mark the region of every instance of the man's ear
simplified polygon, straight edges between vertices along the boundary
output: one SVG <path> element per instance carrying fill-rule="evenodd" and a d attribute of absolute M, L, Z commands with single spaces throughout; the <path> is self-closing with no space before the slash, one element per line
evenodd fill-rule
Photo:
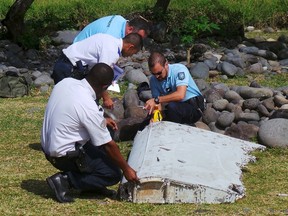
<path fill-rule="evenodd" d="M 129 25 L 127 28 L 127 34 L 129 34 L 133 32 L 134 28 L 134 27 Z"/>
<path fill-rule="evenodd" d="M 166 58 L 164 66 L 167 66 L 168 64 L 168 60 Z"/>
<path fill-rule="evenodd" d="M 134 46 L 136 45 L 132 44 L 129 43 L 128 49 L 134 49 L 136 47 Z"/>

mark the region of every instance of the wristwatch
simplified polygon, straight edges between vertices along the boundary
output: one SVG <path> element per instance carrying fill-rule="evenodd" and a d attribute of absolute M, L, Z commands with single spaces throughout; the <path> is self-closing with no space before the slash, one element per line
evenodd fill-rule
<path fill-rule="evenodd" d="M 154 97 L 154 101 L 157 105 L 158 104 L 160 103 L 159 98 L 160 97 L 156 97 L 155 99 Z"/>

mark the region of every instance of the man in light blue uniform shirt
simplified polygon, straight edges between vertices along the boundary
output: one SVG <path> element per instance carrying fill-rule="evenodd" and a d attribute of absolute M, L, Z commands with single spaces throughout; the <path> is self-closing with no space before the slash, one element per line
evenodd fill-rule
<path fill-rule="evenodd" d="M 201 93 L 188 70 L 187 67 L 181 64 L 169 64 L 163 54 L 159 52 L 153 52 L 150 56 L 148 62 L 149 68 L 153 75 L 150 80 L 150 86 L 152 93 L 153 98 L 146 101 L 145 108 L 149 110 L 151 114 L 157 105 L 167 104 L 164 111 L 164 120 L 191 125 L 192 125 L 201 118 L 205 105 L 204 98 Z M 162 109 L 165 107 L 161 107 Z"/>
<path fill-rule="evenodd" d="M 142 36 L 142 38 L 146 37 L 149 32 L 149 29 L 148 22 L 142 18 L 135 18 L 130 21 L 127 20 L 123 17 L 119 15 L 113 15 L 111 16 L 106 16 L 98 19 L 87 25 L 75 38 L 73 42 L 74 43 L 80 41 L 93 35 L 99 33 L 103 33 L 111 35 L 117 38 L 124 38 L 127 34 L 132 33 L 137 33 Z"/>

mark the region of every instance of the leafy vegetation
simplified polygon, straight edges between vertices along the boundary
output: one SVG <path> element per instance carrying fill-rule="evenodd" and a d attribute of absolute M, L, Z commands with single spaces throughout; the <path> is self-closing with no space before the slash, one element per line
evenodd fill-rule
<path fill-rule="evenodd" d="M 25 17 L 27 32 L 23 39 L 23 44 L 29 47 L 38 47 L 43 37 L 52 35 L 50 34 L 61 29 L 81 29 L 90 22 L 102 16 L 113 14 L 121 14 L 128 18 L 132 17 L 135 14 L 141 14 L 150 21 L 159 20 L 165 20 L 168 24 L 168 33 L 178 32 L 183 36 L 185 41 L 193 39 L 193 37 L 198 36 L 205 30 L 217 30 L 216 25 L 221 29 L 220 34 L 225 37 L 239 35 L 239 30 L 244 26 L 253 25 L 258 28 L 268 26 L 276 28 L 284 28 L 288 23 L 288 1 L 284 0 L 260 0 L 262 1 L 254 0 L 192 0 L 172 0 L 168 8 L 167 14 L 160 11 L 153 11 L 156 0 L 137 1 L 127 0 L 123 1 L 107 0 L 109 1 L 101 0 L 97 1 L 91 0 L 82 1 L 78 0 L 61 1 L 55 0 L 36 0 L 32 5 Z M 2 0 L 0 7 L 0 19 L 3 19 L 14 0 Z M 193 25 L 200 32 L 195 32 L 193 27 L 191 32 L 187 27 L 191 29 Z"/>
<path fill-rule="evenodd" d="M 183 31 L 181 32 L 182 38 L 181 36 L 181 41 L 189 46 L 191 46 L 195 39 L 199 37 L 199 35 L 204 34 L 202 33 L 210 32 L 210 33 L 214 30 L 220 30 L 219 26 L 215 23 L 210 22 L 208 17 L 204 16 L 201 16 L 195 19 L 188 19 L 184 20 L 183 25 Z"/>

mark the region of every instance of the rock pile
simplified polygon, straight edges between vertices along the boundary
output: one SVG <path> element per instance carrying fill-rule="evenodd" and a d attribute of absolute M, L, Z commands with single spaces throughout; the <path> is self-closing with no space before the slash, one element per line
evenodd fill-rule
<path fill-rule="evenodd" d="M 201 121 L 195 123 L 197 127 L 245 140 L 255 141 L 258 137 L 260 143 L 273 147 L 288 147 L 288 136 L 286 132 L 288 127 L 288 86 L 274 89 L 259 86 L 256 82 L 251 82 L 250 86 L 237 86 L 229 87 L 222 83 L 214 83 L 208 84 L 202 79 L 195 79 L 196 82 L 207 101 L 207 108 L 204 112 Z M 137 85 L 143 82 L 147 82 L 148 77 L 140 77 L 139 68 L 139 64 L 134 63 L 136 68 L 130 65 L 125 67 L 126 73 L 124 79 L 132 83 L 124 95 L 123 101 L 116 100 L 117 108 L 112 111 L 113 115 L 118 119 L 125 119 L 120 121 L 120 125 L 132 125 L 131 129 L 138 124 L 148 115 L 141 107 L 147 99 L 151 98 L 151 90 L 142 91 L 139 95 L 137 91 Z M 115 140 L 122 138 L 116 136 Z M 135 73 L 133 78 L 130 73 Z M 125 135 L 122 139 L 128 139 Z"/>
<path fill-rule="evenodd" d="M 252 80 L 249 86 L 235 86 L 229 87 L 222 83 L 206 83 L 205 79 L 212 76 L 220 75 L 224 80 L 236 76 L 247 76 L 251 73 L 270 75 L 275 75 L 288 72 L 288 58 L 287 37 L 282 36 L 276 41 L 265 41 L 255 40 L 244 41 L 233 49 L 223 48 L 214 49 L 204 44 L 195 44 L 191 53 L 199 58 L 194 58 L 194 62 L 190 65 L 185 62 L 181 62 L 188 67 L 199 88 L 205 97 L 207 102 L 207 108 L 203 114 L 201 121 L 196 123 L 196 126 L 204 129 L 246 140 L 257 140 L 262 144 L 273 147 L 288 147 L 287 135 L 286 131 L 288 127 L 288 84 L 280 88 L 274 89 L 267 87 L 262 87 L 256 82 Z M 145 52 L 134 56 L 132 61 L 120 62 L 120 66 L 125 69 L 125 75 L 123 79 L 135 84 L 136 86 L 129 88 L 124 97 L 123 105 L 125 124 L 138 124 L 139 118 L 133 118 L 136 116 L 144 118 L 147 114 L 138 106 L 143 104 L 147 99 L 151 98 L 151 92 L 147 90 L 140 93 L 135 90 L 139 83 L 148 82 L 150 74 L 147 64 L 147 59 L 150 52 Z M 183 52 L 179 51 L 177 53 L 168 48 L 162 50 L 171 63 L 180 61 Z"/>
<path fill-rule="evenodd" d="M 288 126 L 288 84 L 277 89 L 261 86 L 256 82 L 252 80 L 249 86 L 228 86 L 222 83 L 206 83 L 206 78 L 213 76 L 221 76 L 222 80 L 237 76 L 247 76 L 251 73 L 270 75 L 275 75 L 288 72 L 288 36 L 282 36 L 276 41 L 269 41 L 258 39 L 245 40 L 240 43 L 230 43 L 214 49 L 205 43 L 195 44 L 191 51 L 192 63 L 188 64 L 186 60 L 186 50 L 180 46 L 175 48 L 160 46 L 170 63 L 180 62 L 186 65 L 207 101 L 207 107 L 201 120 L 195 124 L 198 127 L 245 140 L 257 140 L 262 144 L 273 147 L 288 147 L 288 134 L 286 133 Z M 140 83 L 149 83 L 150 74 L 147 62 L 151 49 L 147 45 L 146 50 L 128 58 L 120 59 L 119 66 L 123 68 L 125 72 L 122 80 L 130 82 L 129 87 L 124 95 L 123 100 L 115 99 L 115 109 L 106 112 L 119 121 L 119 131 L 115 133 L 115 140 L 124 140 L 131 139 L 130 131 L 136 128 L 135 124 L 139 124 L 147 116 L 147 112 L 140 107 L 147 99 L 152 97 L 149 89 L 140 92 L 136 90 Z M 0 45 L 0 74 L 11 70 L 20 73 L 26 73 L 31 76 L 34 86 L 45 92 L 54 84 L 50 77 L 54 63 L 62 48 L 67 47 L 67 43 L 50 48 L 44 51 L 34 50 L 25 50 L 7 40 L 1 40 Z"/>

